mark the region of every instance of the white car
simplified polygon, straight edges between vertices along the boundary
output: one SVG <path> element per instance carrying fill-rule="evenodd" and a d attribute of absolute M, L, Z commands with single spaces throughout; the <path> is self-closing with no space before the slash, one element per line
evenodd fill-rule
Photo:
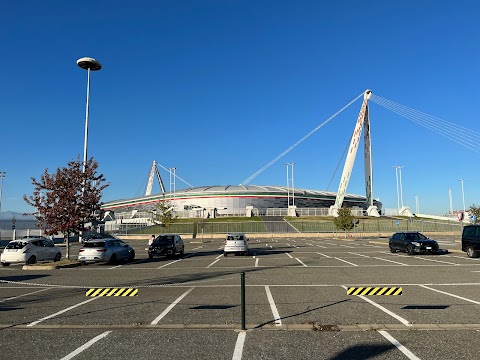
<path fill-rule="evenodd" d="M 25 239 L 11 241 L 4 249 L 0 257 L 1 266 L 8 266 L 16 263 L 33 264 L 39 261 L 51 260 L 58 261 L 61 259 L 61 252 L 60 248 L 54 246 L 54 244 L 50 240 L 37 238 L 23 238 Z"/>
<path fill-rule="evenodd" d="M 79 251 L 78 260 L 83 264 L 98 262 L 105 262 L 113 264 L 120 260 L 133 261 L 135 257 L 135 252 L 133 248 L 119 239 L 115 238 L 103 238 L 101 239 L 94 239 L 86 241 L 83 246 Z"/>
<path fill-rule="evenodd" d="M 239 254 L 248 255 L 249 249 L 247 242 L 249 242 L 244 233 L 229 233 L 226 237 L 224 244 L 224 256 L 227 256 L 229 253 L 234 254 Z"/>

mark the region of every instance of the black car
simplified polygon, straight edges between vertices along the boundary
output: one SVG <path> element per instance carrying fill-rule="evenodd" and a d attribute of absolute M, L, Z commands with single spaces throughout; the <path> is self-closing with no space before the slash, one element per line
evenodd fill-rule
<path fill-rule="evenodd" d="M 156 256 L 174 256 L 177 254 L 184 255 L 184 243 L 179 234 L 162 234 L 156 238 L 154 242 L 149 246 L 148 255 L 150 259 Z"/>
<path fill-rule="evenodd" d="M 389 244 L 390 252 L 394 253 L 398 251 L 403 251 L 410 255 L 423 252 L 430 253 L 438 253 L 439 249 L 438 243 L 434 240 L 427 237 L 419 232 L 397 232 L 391 236 L 389 240 Z"/>
<path fill-rule="evenodd" d="M 462 251 L 466 252 L 468 257 L 473 258 L 478 258 L 480 251 L 480 225 L 467 225 L 469 226 L 464 226 L 462 234 Z"/>

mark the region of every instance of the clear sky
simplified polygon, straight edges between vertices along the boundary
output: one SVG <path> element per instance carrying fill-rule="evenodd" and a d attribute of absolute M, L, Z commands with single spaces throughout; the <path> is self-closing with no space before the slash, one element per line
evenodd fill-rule
<path fill-rule="evenodd" d="M 104 193 L 103 202 L 143 195 L 153 159 L 165 167 L 177 167 L 177 174 L 194 186 L 239 184 L 368 88 L 379 96 L 467 128 L 479 132 L 480 34 L 480 4 L 475 1 L 301 1 L 222 0 L 148 1 L 97 1 L 93 2 L 4 0 L 0 3 L 1 73 L 0 101 L 1 141 L 0 171 L 8 172 L 3 184 L 2 211 L 32 211 L 21 198 L 32 193 L 31 177 L 39 178 L 46 167 L 50 172 L 83 154 L 87 73 L 75 65 L 78 57 L 94 57 L 104 65 L 101 71 L 92 73 L 88 153 L 95 158 L 111 186 Z M 464 180 L 466 206 L 480 203 L 478 153 L 445 138 L 371 102 L 371 120 L 374 196 L 382 201 L 385 209 L 398 206 L 394 165 L 402 165 L 403 201 L 415 212 L 415 194 L 419 199 L 420 213 L 444 214 L 449 211 L 449 187 L 452 191 L 454 210 L 463 208 L 460 178 Z M 328 187 L 353 130 L 361 104 L 359 100 L 249 183 L 253 185 L 286 185 L 286 162 L 295 162 L 295 188 L 337 191 L 343 163 Z M 364 195 L 363 155 L 360 150 L 347 192 Z M 160 170 L 168 191 L 169 173 Z M 188 186 L 177 180 L 176 189 Z"/>

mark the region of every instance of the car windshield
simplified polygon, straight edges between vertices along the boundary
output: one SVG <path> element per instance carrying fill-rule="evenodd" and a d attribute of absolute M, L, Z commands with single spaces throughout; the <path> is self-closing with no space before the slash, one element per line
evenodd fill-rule
<path fill-rule="evenodd" d="M 19 242 L 15 241 L 17 242 L 10 242 L 6 247 L 6 249 L 21 249 L 25 247 L 28 243 L 26 242 Z"/>
<path fill-rule="evenodd" d="M 105 247 L 105 241 L 87 241 L 83 246 L 83 247 L 90 248 L 101 248 Z"/>
<path fill-rule="evenodd" d="M 152 245 L 169 244 L 170 244 L 174 243 L 174 236 L 172 235 L 165 235 L 157 237 L 157 238 Z"/>
<path fill-rule="evenodd" d="M 421 240 L 425 240 L 428 238 L 423 235 L 424 234 L 416 233 L 407 233 L 406 236 L 406 240 L 412 240 L 410 241 Z"/>

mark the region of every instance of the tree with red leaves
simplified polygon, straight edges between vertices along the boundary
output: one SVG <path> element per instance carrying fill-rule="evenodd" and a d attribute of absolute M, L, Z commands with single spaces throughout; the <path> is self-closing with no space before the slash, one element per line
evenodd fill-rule
<path fill-rule="evenodd" d="M 34 192 L 30 197 L 24 196 L 24 200 L 38 211 L 31 214 L 35 216 L 37 222 L 36 226 L 42 229 L 46 235 L 54 235 L 62 232 L 67 245 L 67 260 L 69 256 L 69 234 L 83 232 L 85 223 L 98 220 L 101 206 L 102 191 L 110 184 L 104 184 L 105 178 L 103 174 L 97 174 L 98 163 L 92 157 L 87 162 L 83 172 L 83 162 L 79 159 L 70 161 L 66 167 L 59 167 L 55 173 L 49 174 L 46 168 L 39 181 L 32 177 L 31 179 L 34 186 Z"/>

